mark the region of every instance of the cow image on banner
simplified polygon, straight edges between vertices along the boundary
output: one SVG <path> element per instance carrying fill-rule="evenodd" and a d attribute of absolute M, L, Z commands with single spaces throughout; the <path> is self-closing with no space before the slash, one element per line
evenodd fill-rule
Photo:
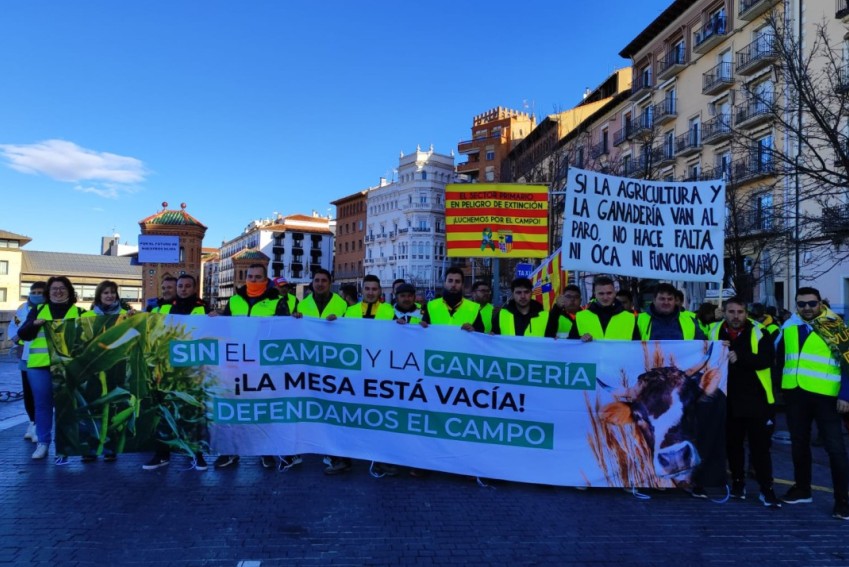
<path fill-rule="evenodd" d="M 682 182 L 642 180 L 617 177 L 570 167 L 567 179 L 563 234 L 563 263 L 571 270 L 583 270 L 636 277 L 682 281 L 721 281 L 723 273 L 725 218 L 725 181 Z"/>

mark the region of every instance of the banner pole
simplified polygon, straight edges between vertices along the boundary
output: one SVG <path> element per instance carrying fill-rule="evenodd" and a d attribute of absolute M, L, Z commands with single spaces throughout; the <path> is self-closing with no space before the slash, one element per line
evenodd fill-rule
<path fill-rule="evenodd" d="M 492 303 L 494 306 L 499 307 L 502 305 L 501 299 L 500 278 L 500 258 L 494 257 L 492 260 L 492 288 L 493 292 Z"/>

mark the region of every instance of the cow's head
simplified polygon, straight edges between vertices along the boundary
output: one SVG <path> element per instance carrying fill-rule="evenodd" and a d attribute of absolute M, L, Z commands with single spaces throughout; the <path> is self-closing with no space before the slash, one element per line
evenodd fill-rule
<path fill-rule="evenodd" d="M 694 444 L 696 429 L 695 403 L 703 396 L 713 394 L 718 384 L 720 373 L 712 371 L 702 372 L 708 358 L 685 372 L 673 366 L 652 369 L 639 376 L 635 385 L 613 392 L 618 401 L 609 403 L 599 411 L 600 418 L 607 422 L 620 425 L 633 424 L 642 435 L 647 445 L 652 451 L 655 472 L 658 477 L 677 479 L 690 473 L 700 462 L 700 456 Z M 613 391 L 610 387 L 599 381 L 604 388 Z"/>

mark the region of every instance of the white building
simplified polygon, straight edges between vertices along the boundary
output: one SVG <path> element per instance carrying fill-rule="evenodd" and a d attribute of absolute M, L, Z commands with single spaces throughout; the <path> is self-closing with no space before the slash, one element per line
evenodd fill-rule
<path fill-rule="evenodd" d="M 366 247 L 364 263 L 364 273 L 378 275 L 388 298 L 393 280 L 402 278 L 415 285 L 419 290 L 440 289 L 445 267 L 445 185 L 455 181 L 454 156 L 435 153 L 432 147 L 427 152 L 417 148 L 413 154 L 400 156 L 396 182 L 383 183 L 367 193 L 367 227 L 365 239 Z"/>
<path fill-rule="evenodd" d="M 224 301 L 235 293 L 235 289 L 244 283 L 244 275 L 237 274 L 234 268 L 233 257 L 246 249 L 257 255 L 257 262 L 263 257 L 256 253 L 262 253 L 268 260 L 268 278 L 284 277 L 292 284 L 309 284 L 313 270 L 320 267 L 331 271 L 333 266 L 334 228 L 330 220 L 313 213 L 313 216 L 302 215 L 278 216 L 273 219 L 256 220 L 250 223 L 241 235 L 223 244 L 219 250 L 218 280 L 219 284 L 218 301 Z"/>

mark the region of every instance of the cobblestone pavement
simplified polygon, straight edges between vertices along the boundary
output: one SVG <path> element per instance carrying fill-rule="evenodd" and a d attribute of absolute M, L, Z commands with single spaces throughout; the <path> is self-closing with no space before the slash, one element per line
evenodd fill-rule
<path fill-rule="evenodd" d="M 307 456 L 303 465 L 284 473 L 262 470 L 256 458 L 247 458 L 231 469 L 195 472 L 184 457 L 174 457 L 170 466 L 151 472 L 140 470 L 148 455 L 122 455 L 116 463 L 83 464 L 75 457 L 67 467 L 29 459 L 34 445 L 21 439 L 25 428 L 22 401 L 0 403 L 0 565 L 207 565 L 214 566 L 339 565 L 668 565 L 849 565 L 849 522 L 831 519 L 830 477 L 824 452 L 816 448 L 814 503 L 768 510 L 757 501 L 757 485 L 749 481 L 749 499 L 721 504 L 694 499 L 679 490 L 647 491 L 645 500 L 616 489 L 573 489 L 495 481 L 484 489 L 468 478 L 436 473 L 427 478 L 371 478 L 366 462 L 356 461 L 352 473 L 335 477 L 324 477 L 319 456 Z M 792 475 L 788 445 L 776 445 L 774 455 L 779 496 L 788 486 Z M 0 390 L 19 390 L 19 376 L 13 364 L 0 361 Z"/>

